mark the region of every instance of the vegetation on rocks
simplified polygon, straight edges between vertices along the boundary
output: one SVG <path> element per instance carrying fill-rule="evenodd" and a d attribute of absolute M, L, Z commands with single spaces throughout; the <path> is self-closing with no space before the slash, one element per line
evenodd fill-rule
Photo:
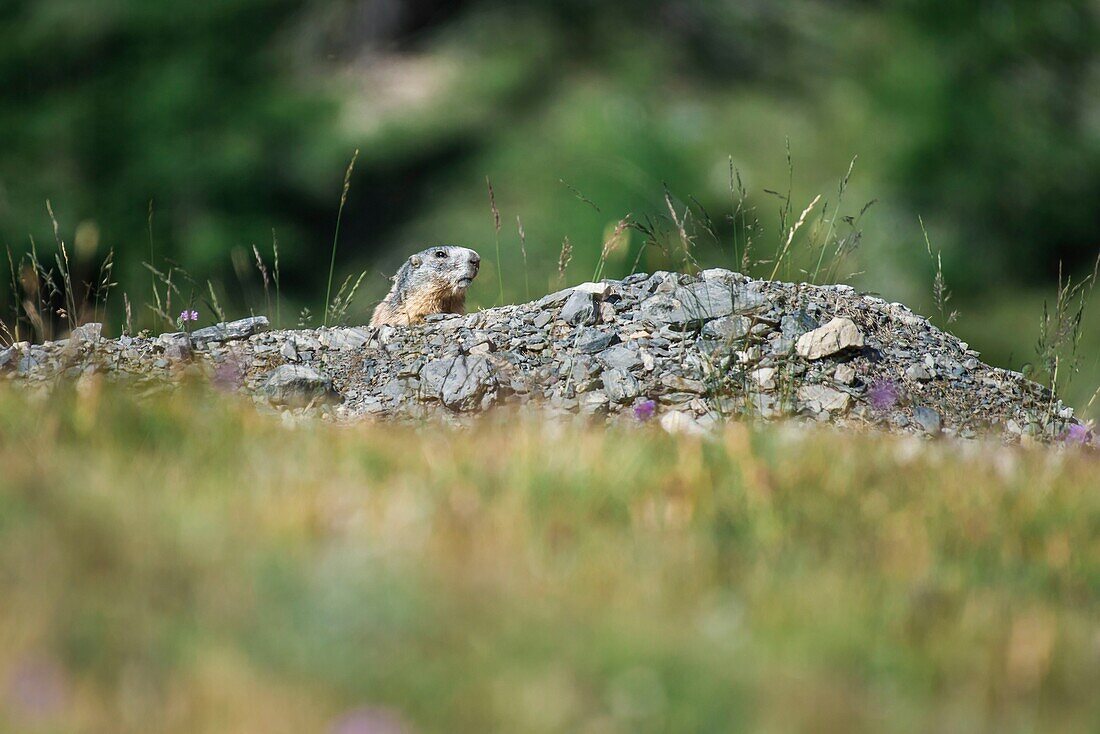
<path fill-rule="evenodd" d="M 80 326 L 69 339 L 39 345 L 19 344 L 0 352 L 0 375 L 31 388 L 49 387 L 59 379 L 87 379 L 98 374 L 145 383 L 198 374 L 286 409 L 330 407 L 340 420 L 375 418 L 458 420 L 505 404 L 547 409 L 546 413 L 626 418 L 648 403 L 666 426 L 699 433 L 729 419 L 797 417 L 854 428 L 872 426 L 891 431 L 1010 441 L 1060 439 L 1070 431 L 1090 431 L 1051 391 L 1017 373 L 983 364 L 977 351 L 903 306 L 841 286 L 815 286 L 752 279 L 726 270 L 709 269 L 697 276 L 665 272 L 580 284 L 523 304 L 489 309 L 466 315 L 432 314 L 425 324 L 268 332 L 268 319 L 257 317 L 159 336 L 104 340 L 92 325 Z"/>

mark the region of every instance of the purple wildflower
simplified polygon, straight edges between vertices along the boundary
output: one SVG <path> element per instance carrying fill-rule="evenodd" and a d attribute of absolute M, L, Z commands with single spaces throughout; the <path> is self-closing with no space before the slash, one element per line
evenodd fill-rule
<path fill-rule="evenodd" d="M 332 723 L 329 730 L 331 734 L 406 734 L 411 731 L 401 717 L 394 712 L 384 708 L 368 707 L 361 707 L 347 712 Z"/>
<path fill-rule="evenodd" d="M 896 382 L 892 380 L 887 379 L 885 380 L 877 380 L 870 385 L 867 394 L 867 398 L 872 407 L 876 410 L 881 411 L 886 411 L 896 405 L 899 399 L 899 390 Z"/>
<path fill-rule="evenodd" d="M 7 701 L 17 711 L 27 718 L 39 720 L 54 715 L 67 704 L 69 686 L 65 671 L 51 659 L 35 655 L 17 662 L 7 682 L 5 694 L 0 699 Z"/>
<path fill-rule="evenodd" d="M 656 411 L 656 402 L 648 399 L 642 401 L 635 405 L 633 409 L 634 415 L 637 420 L 642 422 L 650 420 L 654 415 Z"/>
<path fill-rule="evenodd" d="M 1070 424 L 1060 438 L 1063 443 L 1075 445 L 1086 446 L 1092 444 L 1092 433 L 1088 426 L 1081 424 Z"/>
<path fill-rule="evenodd" d="M 179 319 L 182 322 L 193 322 L 198 320 L 198 312 L 195 310 L 185 310 L 181 312 Z"/>

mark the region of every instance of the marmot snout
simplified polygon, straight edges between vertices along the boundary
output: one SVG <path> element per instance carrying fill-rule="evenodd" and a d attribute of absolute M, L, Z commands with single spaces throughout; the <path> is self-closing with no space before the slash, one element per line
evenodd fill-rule
<path fill-rule="evenodd" d="M 473 249 L 455 246 L 439 246 L 426 249 L 411 256 L 401 267 L 393 279 L 394 283 L 386 297 L 375 309 L 369 325 L 406 325 L 421 322 L 428 314 L 443 313 L 464 313 L 466 292 L 479 271 L 480 257 Z"/>

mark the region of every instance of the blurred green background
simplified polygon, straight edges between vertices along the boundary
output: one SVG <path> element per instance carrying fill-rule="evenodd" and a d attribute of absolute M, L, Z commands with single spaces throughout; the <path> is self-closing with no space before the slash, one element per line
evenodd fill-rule
<path fill-rule="evenodd" d="M 562 239 L 575 247 L 566 282 L 591 278 L 607 235 L 623 216 L 674 231 L 665 196 L 689 216 L 699 264 L 738 267 L 744 221 L 760 220 L 753 232 L 756 258 L 768 259 L 783 236 L 780 215 L 788 192 L 794 217 L 819 193 L 834 209 L 817 212 L 836 224 L 876 200 L 859 222 L 863 237 L 837 277 L 932 314 L 934 270 L 917 217 L 923 218 L 960 318 L 950 327 L 997 365 L 1021 368 L 1034 361 L 1043 301 L 1053 301 L 1059 271 L 1079 279 L 1090 271 L 1100 245 L 1100 10 L 1092 0 L 686 1 L 671 0 L 468 2 L 429 0 L 203 0 L 182 4 L 148 0 L 8 0 L 0 5 L 0 243 L 11 249 L 15 271 L 32 235 L 44 261 L 52 260 L 55 239 L 45 203 L 49 199 L 71 253 L 75 283 L 95 283 L 105 253 L 115 251 L 113 319 L 119 321 L 125 291 L 139 325 L 152 325 L 149 261 L 163 271 L 176 262 L 203 285 L 208 277 L 228 313 L 267 310 L 252 245 L 272 269 L 272 238 L 278 238 L 283 312 L 323 314 L 332 239 L 346 166 L 358 148 L 337 254 L 337 280 L 367 270 L 349 320 L 363 321 L 407 253 L 442 240 L 477 247 L 486 265 L 470 296 L 475 307 L 498 303 L 497 246 L 507 302 L 557 287 Z M 672 248 L 651 247 L 633 230 L 607 263 L 605 275 L 684 266 Z M 1080 374 L 1068 388 L 1069 399 L 1084 403 L 1100 379 L 1100 331 L 1086 322 Z M 738 197 L 729 184 L 731 164 L 741 176 L 749 217 L 731 221 Z M 20 272 L 3 296 L 4 319 L 14 320 L 20 286 Z M 485 179 L 491 180 L 502 227 L 495 231 Z M 836 192 L 854 157 L 856 162 L 839 211 Z M 516 217 L 527 235 L 521 249 Z"/>

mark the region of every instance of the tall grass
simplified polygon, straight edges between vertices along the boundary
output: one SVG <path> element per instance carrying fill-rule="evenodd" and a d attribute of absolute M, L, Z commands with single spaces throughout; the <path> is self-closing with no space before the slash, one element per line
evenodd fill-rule
<path fill-rule="evenodd" d="M 345 207 L 350 189 L 351 178 L 353 173 L 355 164 L 359 155 L 360 151 L 356 149 L 345 172 L 331 251 L 330 266 L 327 280 L 325 300 L 323 306 L 323 326 L 328 326 L 334 274 L 338 241 L 343 212 Z"/>
<path fill-rule="evenodd" d="M 694 196 L 681 200 L 666 188 L 657 211 L 629 214 L 608 224 L 590 277 L 595 280 L 637 272 L 647 258 L 649 268 L 668 267 L 695 270 L 718 259 L 745 273 L 772 279 L 795 274 L 812 283 L 844 281 L 856 274 L 842 271 L 847 258 L 861 245 L 863 217 L 875 203 L 873 199 L 851 214 L 843 209 L 857 160 L 853 158 L 840 178 L 832 202 L 817 194 L 803 208 L 794 205 L 795 166 L 788 142 L 786 192 L 763 188 L 765 194 L 781 200 L 773 227 L 765 227 L 732 157 L 729 161 L 729 211 L 716 222 Z M 113 250 L 99 263 L 98 275 L 79 294 L 73 264 L 52 206 L 46 203 L 57 252 L 43 254 L 32 237 L 29 250 L 17 258 L 7 249 L 12 310 L 0 320 L 0 344 L 28 339 L 49 340 L 87 318 L 110 320 L 107 306 L 115 264 Z M 152 277 L 152 300 L 144 305 L 154 321 L 138 318 L 142 325 L 175 330 L 178 310 L 202 303 L 202 317 L 225 321 L 241 302 L 212 281 L 196 279 L 176 263 L 157 255 L 154 237 L 154 206 L 148 203 L 149 262 L 145 264 Z M 1061 278 L 1053 305 L 1044 308 L 1037 345 L 1038 361 L 1030 374 L 1059 390 L 1081 369 L 1073 354 L 1083 332 L 1084 305 L 1095 278 L 1086 277 L 1079 283 Z M 338 283 L 334 282 L 341 224 L 358 155 L 356 150 L 345 171 L 333 237 L 322 324 L 347 323 L 364 276 L 351 274 Z M 283 327 L 279 240 L 272 231 L 272 267 L 254 244 L 252 252 L 256 273 L 247 277 L 252 268 L 243 249 L 233 258 L 247 312 L 256 312 L 248 297 L 257 286 L 249 280 L 258 274 L 265 312 Z M 944 276 L 941 253 L 935 251 L 923 219 L 919 220 L 925 248 L 935 267 L 932 292 L 941 327 L 948 327 L 958 314 L 948 308 L 951 298 Z M 504 272 L 500 254 L 501 217 L 492 180 L 486 180 L 497 258 L 497 304 L 504 301 Z M 547 273 L 547 284 L 565 285 L 574 253 L 573 241 L 564 237 L 558 259 L 556 276 Z M 524 296 L 531 298 L 527 233 L 518 215 L 516 225 L 524 271 Z M 134 334 L 133 304 L 124 293 L 124 330 Z M 601 208 L 573 185 L 561 182 L 580 202 L 601 214 Z M 305 328 L 315 321 L 309 307 L 301 309 L 296 325 Z M 748 344 L 729 344 L 731 357 Z M 87 273 L 90 262 L 80 266 Z"/>
<path fill-rule="evenodd" d="M 1095 640 L 1100 601 L 1095 455 L 994 448 L 975 450 L 882 437 L 729 426 L 711 441 L 679 438 L 644 429 L 549 425 L 503 413 L 470 430 L 382 425 L 292 427 L 195 384 L 171 396 L 142 400 L 94 379 L 44 400 L 0 388 L 0 678 L 0 730 L 17 732 L 114 732 L 333 731 L 354 717 L 397 718 L 408 731 L 612 732 L 719 731 L 913 732 L 918 731 L 1093 732 L 1100 723 Z"/>
<path fill-rule="evenodd" d="M 1042 316 L 1039 325 L 1039 335 L 1035 347 L 1038 363 L 1038 368 L 1032 370 L 1034 379 L 1044 379 L 1052 391 L 1065 390 L 1080 370 L 1080 356 L 1078 350 L 1084 331 L 1085 316 L 1089 302 L 1100 273 L 1100 254 L 1091 273 L 1075 283 L 1070 276 L 1063 276 L 1060 266 L 1054 302 L 1051 306 L 1044 299 Z M 1090 406 L 1100 392 L 1099 386 L 1089 401 Z M 1052 394 L 1051 403 L 1053 407 L 1054 398 Z"/>
<path fill-rule="evenodd" d="M 504 305 L 504 297 L 503 270 L 500 255 L 500 242 L 501 216 L 496 204 L 495 193 L 490 177 L 486 176 L 486 184 L 488 192 L 489 201 L 494 230 L 494 238 L 496 262 L 496 267 L 498 282 L 498 298 L 495 305 Z"/>

